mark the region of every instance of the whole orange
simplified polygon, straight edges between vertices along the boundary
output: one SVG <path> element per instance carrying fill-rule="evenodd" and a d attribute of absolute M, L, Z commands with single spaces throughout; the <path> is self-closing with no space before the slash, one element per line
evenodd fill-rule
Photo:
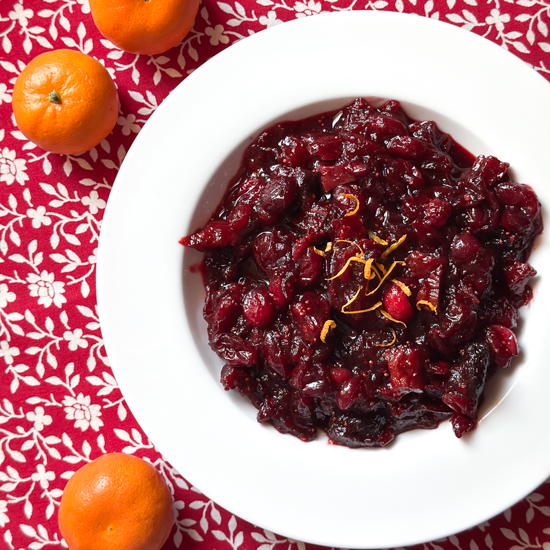
<path fill-rule="evenodd" d="M 101 456 L 79 469 L 69 480 L 62 496 L 58 514 L 58 521 L 61 532 L 71 550 L 159 550 L 169 536 L 173 522 L 172 497 L 160 474 L 152 465 L 137 457 L 120 453 L 110 453 Z"/>
<path fill-rule="evenodd" d="M 41 54 L 34 58 L 19 75 L 14 86 L 12 105 L 17 125 L 22 133 L 30 140 L 47 151 L 63 154 L 76 154 L 84 152 L 94 147 L 111 132 L 116 122 L 118 114 L 118 96 L 116 88 L 107 70 L 98 61 L 78 51 L 61 49 Z"/>
<path fill-rule="evenodd" d="M 98 29 L 107 39 L 120 48 L 131 53 L 151 55 L 163 53 L 177 44 L 187 35 L 193 24 L 198 10 L 199 0 L 90 0 L 91 14 Z"/>

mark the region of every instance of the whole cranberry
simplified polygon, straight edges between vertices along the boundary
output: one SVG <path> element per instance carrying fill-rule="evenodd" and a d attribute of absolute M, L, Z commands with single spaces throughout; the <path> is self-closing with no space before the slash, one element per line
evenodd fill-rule
<path fill-rule="evenodd" d="M 264 287 L 258 287 L 250 290 L 244 297 L 242 305 L 244 315 L 247 321 L 253 326 L 261 328 L 266 326 L 272 321 L 274 313 L 274 307 L 268 292 Z"/>
<path fill-rule="evenodd" d="M 414 315 L 414 311 L 407 296 L 401 287 L 394 283 L 389 285 L 384 294 L 383 300 L 384 308 L 387 312 L 390 315 L 395 319 L 404 323 L 411 321 Z"/>

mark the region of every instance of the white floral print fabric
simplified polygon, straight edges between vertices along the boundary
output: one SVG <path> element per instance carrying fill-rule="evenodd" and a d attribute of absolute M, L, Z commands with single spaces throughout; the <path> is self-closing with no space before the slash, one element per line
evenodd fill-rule
<path fill-rule="evenodd" d="M 550 80 L 550 0 L 218 0 L 202 0 L 195 24 L 184 41 L 164 54 L 150 57 L 124 53 L 99 34 L 91 18 L 88 0 L 0 0 L 0 516 L 0 548 L 38 550 L 65 547 L 55 517 L 65 483 L 77 469 L 104 452 L 123 451 L 150 460 L 164 476 L 175 499 L 175 525 L 164 549 L 223 550 L 315 550 L 318 546 L 290 540 L 239 519 L 197 491 L 163 459 L 136 422 L 118 388 L 103 343 L 96 306 L 95 275 L 98 241 L 102 219 L 117 172 L 134 138 L 171 90 L 209 58 L 249 35 L 296 18 L 317 16 L 320 12 L 359 9 L 405 12 L 445 21 L 482 36 L 515 54 Z M 26 139 L 16 126 L 12 114 L 13 82 L 35 55 L 58 48 L 73 48 L 97 58 L 114 78 L 122 102 L 115 130 L 94 149 L 79 156 L 49 154 Z M 444 540 L 416 546 L 413 550 L 550 550 L 550 485 L 543 484 L 524 500 L 494 519 Z M 220 90 L 213 90 L 212 101 Z"/>

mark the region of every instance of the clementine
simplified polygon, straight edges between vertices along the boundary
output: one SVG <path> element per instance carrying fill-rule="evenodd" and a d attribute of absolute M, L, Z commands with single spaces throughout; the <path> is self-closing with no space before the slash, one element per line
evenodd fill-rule
<path fill-rule="evenodd" d="M 90 0 L 91 14 L 97 27 L 104 37 L 120 48 L 131 53 L 153 55 L 165 52 L 181 41 L 187 35 L 193 24 L 199 7 L 199 0 Z"/>
<path fill-rule="evenodd" d="M 71 550 L 159 550 L 169 536 L 173 522 L 172 497 L 160 474 L 152 465 L 137 457 L 120 453 L 110 453 L 101 456 L 81 468 L 70 478 L 63 492 L 58 514 L 58 521 L 61 532 Z"/>
<path fill-rule="evenodd" d="M 116 122 L 118 114 L 118 96 L 116 88 L 107 70 L 97 61 L 89 56 L 78 51 L 60 49 L 41 54 L 34 58 L 19 75 L 14 86 L 12 105 L 17 125 L 22 133 L 30 140 L 47 151 L 63 154 L 76 154 L 84 152 L 95 146 L 110 133 Z"/>

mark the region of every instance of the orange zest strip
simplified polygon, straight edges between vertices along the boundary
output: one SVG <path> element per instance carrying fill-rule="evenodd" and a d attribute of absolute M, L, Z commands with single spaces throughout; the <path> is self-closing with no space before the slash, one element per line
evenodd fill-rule
<path fill-rule="evenodd" d="M 382 260 L 386 257 L 404 242 L 407 236 L 407 234 L 405 234 L 396 242 L 390 246 L 381 254 L 380 259 L 383 259 Z"/>
<path fill-rule="evenodd" d="M 385 267 L 381 264 L 377 262 L 376 265 L 379 270 L 380 268 L 380 270 L 384 275 L 386 272 L 386 271 Z"/>
<path fill-rule="evenodd" d="M 419 310 L 423 309 L 420 307 L 423 305 L 428 306 L 429 309 L 437 315 L 437 307 L 432 303 L 426 300 L 419 300 L 416 304 L 417 309 Z"/>
<path fill-rule="evenodd" d="M 366 296 L 372 295 L 373 294 L 378 290 L 385 280 L 390 274 L 396 265 L 405 265 L 405 262 L 399 261 L 394 261 L 388 269 L 386 273 L 385 273 L 383 277 L 381 277 L 379 282 L 375 289 L 366 294 Z"/>
<path fill-rule="evenodd" d="M 370 239 L 374 241 L 383 246 L 388 246 L 389 244 L 388 242 L 380 238 L 372 232 L 369 232 L 368 235 Z"/>
<path fill-rule="evenodd" d="M 347 313 L 343 310 L 356 300 L 361 290 L 361 286 L 360 285 L 357 291 L 353 297 L 345 304 L 341 307 L 341 312 L 343 313 Z"/>
<path fill-rule="evenodd" d="M 325 249 L 324 251 L 319 249 L 317 249 L 314 245 L 313 249 L 315 253 L 322 257 L 324 257 L 326 253 L 330 252 L 330 251 L 332 248 L 332 242 L 328 242 L 326 245 Z"/>
<path fill-rule="evenodd" d="M 341 312 L 345 314 L 356 314 L 370 312 L 375 310 L 381 306 L 382 302 L 380 301 L 376 303 L 376 304 L 369 308 L 361 310 L 353 311 L 343 311 L 344 305 L 341 309 Z"/>
<path fill-rule="evenodd" d="M 355 246 L 359 249 L 360 253 L 361 254 L 356 254 L 356 256 L 360 256 L 364 255 L 364 251 L 363 250 L 358 243 L 357 243 L 353 241 L 343 239 L 339 239 L 335 241 L 335 244 L 337 244 L 341 242 L 343 242 L 354 245 Z"/>
<path fill-rule="evenodd" d="M 378 308 L 382 305 L 382 302 L 380 301 L 375 304 L 371 307 L 366 309 L 353 311 L 345 311 L 345 308 L 349 306 L 352 302 L 353 303 L 358 296 L 361 290 L 361 286 L 351 300 L 348 301 L 341 309 L 341 313 L 346 314 L 353 314 L 364 313 L 376 310 Z"/>
<path fill-rule="evenodd" d="M 355 201 L 356 205 L 353 211 L 345 214 L 345 217 L 351 216 L 357 213 L 359 209 L 360 206 L 359 199 L 355 196 L 351 194 L 344 194 L 342 193 L 339 195 Z"/>
<path fill-rule="evenodd" d="M 388 313 L 385 310 L 381 309 L 380 312 L 383 316 L 390 320 L 390 321 L 398 323 L 404 326 L 404 327 L 408 327 L 407 326 L 405 323 L 394 318 Z"/>
<path fill-rule="evenodd" d="M 390 281 L 395 284 L 400 287 L 400 288 L 404 293 L 407 297 L 410 297 L 412 293 L 409 287 L 399 280 L 393 279 Z"/>
<path fill-rule="evenodd" d="M 376 275 L 376 274 L 372 272 L 372 266 L 374 259 L 375 258 L 371 258 L 367 260 L 366 259 L 364 266 L 364 278 L 368 281 L 373 279 Z"/>
<path fill-rule="evenodd" d="M 348 259 L 346 263 L 340 271 L 334 276 L 330 278 L 325 279 L 326 281 L 330 281 L 335 279 L 343 274 L 347 269 L 352 261 L 356 261 L 362 263 L 366 263 L 366 260 L 358 256 L 353 256 Z"/>
<path fill-rule="evenodd" d="M 373 272 L 371 275 L 370 279 L 371 281 L 374 277 L 378 277 L 379 280 L 380 278 L 381 280 L 382 276 L 378 270 L 373 264 L 371 267 L 371 268 Z"/>
<path fill-rule="evenodd" d="M 329 331 L 329 330 L 334 329 L 336 328 L 336 324 L 332 319 L 331 321 L 330 319 L 325 322 L 321 331 L 320 338 L 323 343 L 326 343 L 326 338 Z"/>
<path fill-rule="evenodd" d="M 375 346 L 380 347 L 390 347 L 396 342 L 397 338 L 397 337 L 396 333 L 394 329 L 390 327 L 391 332 L 392 330 L 393 335 L 393 339 L 390 343 L 386 344 L 374 344 Z"/>

